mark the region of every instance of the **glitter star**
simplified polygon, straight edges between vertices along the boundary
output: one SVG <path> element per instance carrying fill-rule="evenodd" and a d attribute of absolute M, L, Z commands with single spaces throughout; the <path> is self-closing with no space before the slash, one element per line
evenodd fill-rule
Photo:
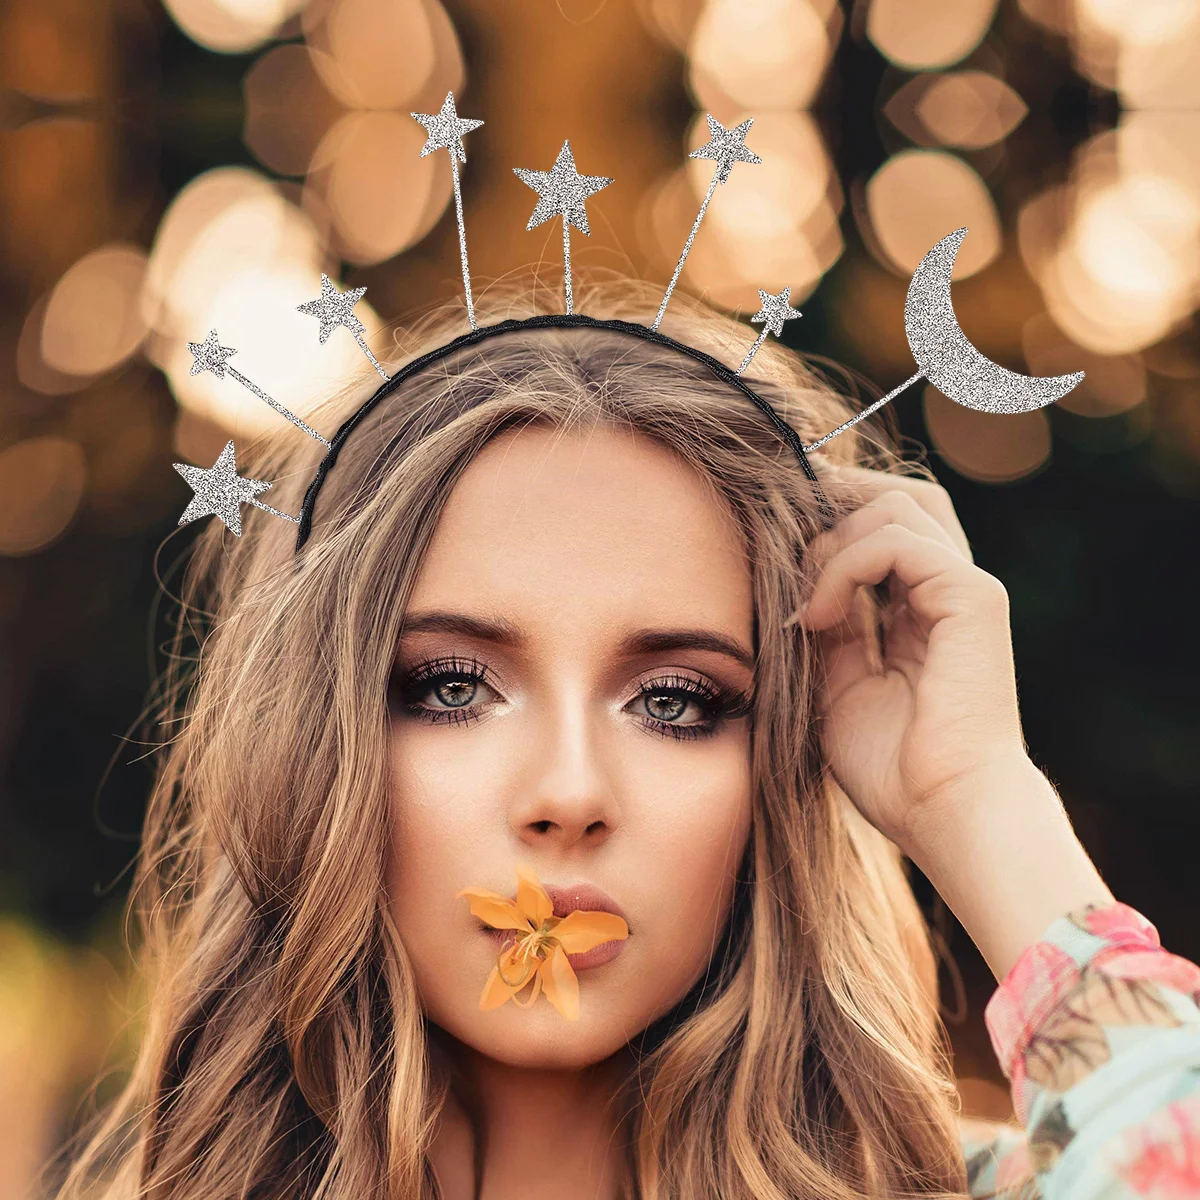
<path fill-rule="evenodd" d="M 182 525 L 206 516 L 215 515 L 237 536 L 242 536 L 240 504 L 252 502 L 254 497 L 272 486 L 269 482 L 239 477 L 236 473 L 234 441 L 229 440 L 212 467 L 205 470 L 186 463 L 172 463 L 175 469 L 193 489 L 194 495 L 178 522 Z"/>
<path fill-rule="evenodd" d="M 447 149 L 462 162 L 467 162 L 461 136 L 485 124 L 482 120 L 458 118 L 453 93 L 449 91 L 441 109 L 437 114 L 425 114 L 412 112 L 411 116 L 425 128 L 429 136 L 419 156 L 423 157 L 439 149 Z"/>
<path fill-rule="evenodd" d="M 200 343 L 188 343 L 188 347 L 195 359 L 190 369 L 190 375 L 196 375 L 210 369 L 218 378 L 224 379 L 226 360 L 237 353 L 235 349 L 223 347 L 219 343 L 216 329 L 211 329 L 205 341 Z"/>
<path fill-rule="evenodd" d="M 790 285 L 777 295 L 772 295 L 759 288 L 761 310 L 750 319 L 752 323 L 765 323 L 765 328 L 777 337 L 782 335 L 784 321 L 803 316 L 801 312 L 790 305 Z"/>
<path fill-rule="evenodd" d="M 351 309 L 362 297 L 367 289 L 363 287 L 340 292 L 326 274 L 322 273 L 322 296 L 318 299 L 298 305 L 298 311 L 318 318 L 320 323 L 319 340 L 323 346 L 336 327 L 344 326 L 358 335 L 366 329 Z"/>
<path fill-rule="evenodd" d="M 527 226 L 527 231 L 558 215 L 586 235 L 590 235 L 584 201 L 614 181 L 611 177 L 581 175 L 577 174 L 569 139 L 563 145 L 550 172 L 513 168 L 516 175 L 539 194 L 539 199 Z"/>
<path fill-rule="evenodd" d="M 689 157 L 714 161 L 718 163 L 717 176 L 722 183 L 728 179 L 734 162 L 761 163 L 762 159 L 746 147 L 744 139 L 753 122 L 753 117 L 728 130 L 710 115 L 706 115 L 710 138 L 707 144 L 689 153 Z"/>

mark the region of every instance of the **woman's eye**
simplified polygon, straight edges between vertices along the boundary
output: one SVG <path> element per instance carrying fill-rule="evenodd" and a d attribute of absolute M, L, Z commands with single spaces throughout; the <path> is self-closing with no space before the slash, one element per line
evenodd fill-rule
<path fill-rule="evenodd" d="M 649 731 L 679 739 L 704 737 L 715 733 L 724 720 L 738 717 L 749 712 L 749 699 L 738 692 L 706 684 L 679 674 L 646 684 L 626 707 Z M 419 719 L 435 723 L 459 723 L 479 719 L 500 695 L 488 681 L 488 668 L 475 660 L 447 659 L 419 665 L 404 678 L 394 680 L 394 708 Z"/>
<path fill-rule="evenodd" d="M 449 663 L 426 664 L 416 669 L 399 687 L 399 700 L 404 710 L 411 715 L 434 722 L 460 722 L 478 718 L 491 697 L 495 698 L 495 691 L 486 681 L 486 668 L 473 661 L 462 663 L 454 660 Z"/>
<path fill-rule="evenodd" d="M 705 685 L 683 676 L 674 676 L 667 680 L 646 684 L 632 703 L 634 713 L 642 718 L 645 727 L 656 733 L 680 739 L 706 737 L 716 732 L 723 718 L 739 715 L 745 709 L 744 698 Z"/>
<path fill-rule="evenodd" d="M 448 679 L 435 685 L 429 689 L 428 695 L 434 697 L 440 704 L 450 708 L 460 708 L 472 702 L 481 686 L 480 681 L 473 679 Z"/>
<path fill-rule="evenodd" d="M 689 708 L 698 710 L 699 706 L 694 699 L 681 694 L 664 691 L 643 692 L 641 696 L 647 714 L 657 720 L 687 724 L 682 719 Z"/>

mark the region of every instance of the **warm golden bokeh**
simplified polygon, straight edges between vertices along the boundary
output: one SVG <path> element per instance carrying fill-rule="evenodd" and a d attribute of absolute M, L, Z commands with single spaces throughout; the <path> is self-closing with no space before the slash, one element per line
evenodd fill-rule
<path fill-rule="evenodd" d="M 1051 432 L 1048 417 L 1040 410 L 1018 414 L 996 414 L 974 411 L 951 401 L 931 385 L 926 387 L 923 399 L 924 419 L 931 441 L 941 456 L 960 472 L 973 478 L 995 484 L 1012 482 L 1035 473 L 1047 465 L 1051 454 Z"/>
<path fill-rule="evenodd" d="M 808 107 L 816 97 L 840 29 L 840 10 L 832 30 L 829 19 L 809 0 L 763 0 L 749 5 L 741 0 L 712 0 L 702 9 L 687 46 L 690 73 L 689 84 L 698 104 L 724 122 L 737 108 L 757 112 Z"/>
<path fill-rule="evenodd" d="M 51 292 L 42 321 L 40 344 L 41 358 L 54 371 L 86 378 L 107 372 L 136 352 L 148 331 L 140 301 L 147 262 L 146 254 L 139 246 L 118 243 L 100 247 L 81 258 L 65 273 Z"/>
<path fill-rule="evenodd" d="M 984 71 L 966 70 L 914 77 L 893 94 L 884 110 L 889 119 L 906 136 L 921 145 L 943 145 L 977 150 L 995 144 L 1010 135 L 1028 111 L 1020 96 L 1002 80 Z"/>
<path fill-rule="evenodd" d="M 1027 320 L 1022 332 L 1024 354 L 1031 373 L 1042 375 L 1056 375 L 1082 369 L 1087 375 L 1080 385 L 1057 402 L 1059 406 L 1078 415 L 1098 417 L 1110 416 L 1125 412 L 1143 403 L 1147 396 L 1146 368 L 1140 354 L 1098 353 L 1085 350 L 1066 336 L 1048 313 Z"/>
<path fill-rule="evenodd" d="M 1049 190 L 1024 206 L 1019 222 L 1020 247 L 1027 267 L 1042 288 L 1047 310 L 1066 334 L 1082 348 L 1103 354 L 1138 351 L 1160 340 L 1193 314 L 1200 299 L 1200 183 L 1191 157 L 1177 135 L 1190 132 L 1189 125 L 1155 119 L 1161 114 L 1135 114 L 1114 133 L 1100 134 L 1080 149 L 1069 184 Z"/>
<path fill-rule="evenodd" d="M 435 112 L 453 89 L 462 116 L 486 121 L 467 137 L 462 192 L 476 295 L 528 271 L 561 296 L 562 248 L 556 225 L 525 230 L 534 199 L 511 168 L 546 169 L 569 137 L 581 171 L 615 178 L 588 206 L 592 235 L 571 241 L 576 274 L 617 270 L 666 285 L 713 177 L 713 162 L 685 157 L 708 139 L 706 112 L 729 126 L 753 117 L 746 144 L 763 158 L 716 187 L 678 286 L 746 318 L 759 307 L 758 290 L 787 288 L 805 316 L 786 327 L 789 344 L 846 360 L 867 403 L 913 373 L 903 308 L 909 275 L 936 240 L 965 225 L 952 298 L 965 335 L 1004 367 L 1048 376 L 1083 369 L 1085 382 L 1048 409 L 1011 418 L 966 410 L 931 388 L 913 387 L 887 411 L 971 511 L 985 549 L 1044 555 L 1010 562 L 1031 676 L 1101 604 L 1129 604 L 1178 549 L 1167 540 L 1200 493 L 1200 5 L 1193 0 L 452 0 L 10 0 L 0 7 L 0 333 L 11 363 L 0 384 L 0 760 L 6 771 L 0 826 L 0 1198 L 36 1196 L 32 1176 L 115 1041 L 116 952 L 78 949 L 114 918 L 144 796 L 143 781 L 117 771 L 127 838 L 111 837 L 95 793 L 113 748 L 142 753 L 122 740 L 147 681 L 147 615 L 157 572 L 170 594 L 187 535 L 175 526 L 188 491 L 170 461 L 211 463 L 226 441 L 279 432 L 282 418 L 234 379 L 192 374 L 189 345 L 216 329 L 236 371 L 321 428 L 320 402 L 344 387 L 370 392 L 379 380 L 346 329 L 319 343 L 317 322 L 295 308 L 319 295 L 321 274 L 369 293 L 355 308 L 373 352 L 386 364 L 408 343 L 392 327 L 436 303 L 464 310 L 448 154 L 419 155 L 426 135 L 409 112 Z M 1079 797 L 1117 776 L 1107 745 L 1138 765 L 1137 796 L 1180 779 L 1192 805 L 1194 720 L 1181 734 L 1137 686 L 1160 669 L 1150 650 L 1135 651 L 1073 687 L 1032 707 Z M 965 1107 L 1004 1117 L 1008 1096 L 975 1026 L 959 1029 Z M 1195 590 L 1173 582 L 1129 636 L 1188 621 L 1158 614 Z M 1078 729 L 1070 717 L 1084 693 L 1105 699 Z M 1019 503 L 1047 496 L 1035 526 Z M 1094 626 L 1108 635 L 1125 609 L 1111 609 Z"/>
<path fill-rule="evenodd" d="M 867 35 L 883 55 L 900 67 L 916 70 L 944 67 L 959 61 L 977 46 L 988 30 L 996 11 L 998 0 L 873 0 L 867 11 Z"/>
<path fill-rule="evenodd" d="M 955 228 L 966 225 L 970 232 L 956 258 L 953 278 L 962 280 L 980 271 L 997 257 L 1001 249 L 999 220 L 992 197 L 980 176 L 965 161 L 947 152 L 928 150 L 906 150 L 894 156 L 876 172 L 866 186 L 866 206 L 872 229 L 886 264 L 910 275 L 933 244 Z"/>
<path fill-rule="evenodd" d="M 70 947 L 15 918 L 0 916 L 0 1164 L 0 1200 L 30 1200 L 30 1185 L 55 1147 L 54 1138 L 68 1116 L 62 1106 L 77 1080 L 91 1078 L 105 1065 L 105 1061 L 133 1032 L 128 1022 L 131 1011 L 124 994 L 128 987 L 106 955 L 95 949 Z"/>
<path fill-rule="evenodd" d="M 426 135 L 407 113 L 374 110 L 346 112 L 328 132 L 315 153 L 310 181 L 326 203 L 336 227 L 338 256 L 357 265 L 373 264 L 392 258 L 427 234 L 451 199 L 451 182 L 446 163 L 438 156 L 419 157 Z"/>
<path fill-rule="evenodd" d="M 0 450 L 0 556 L 25 555 L 44 549 L 61 537 L 75 516 L 84 494 L 86 479 L 86 467 L 82 450 L 76 442 L 58 436 L 46 435 L 25 439 Z"/>
<path fill-rule="evenodd" d="M 267 41 L 285 21 L 302 7 L 306 0 L 163 0 L 164 6 L 185 33 L 203 46 L 218 52 L 237 53 L 248 51 Z"/>

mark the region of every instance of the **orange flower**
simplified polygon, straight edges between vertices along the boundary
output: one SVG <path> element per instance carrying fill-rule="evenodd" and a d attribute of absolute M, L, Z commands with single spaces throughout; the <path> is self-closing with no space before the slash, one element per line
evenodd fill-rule
<path fill-rule="evenodd" d="M 515 901 L 483 888 L 463 888 L 455 897 L 467 897 L 472 914 L 493 928 L 516 930 L 516 940 L 501 952 L 484 985 L 479 1004 L 481 1011 L 499 1007 L 511 998 L 518 1007 L 531 1007 L 540 991 L 567 1020 L 579 1019 L 579 993 L 577 977 L 566 954 L 582 953 L 605 942 L 628 938 L 628 926 L 620 916 L 605 912 L 576 910 L 561 918 L 554 915 L 552 902 L 532 870 L 519 864 L 514 867 L 519 881 Z M 533 991 L 524 1003 L 516 996 L 532 982 Z"/>

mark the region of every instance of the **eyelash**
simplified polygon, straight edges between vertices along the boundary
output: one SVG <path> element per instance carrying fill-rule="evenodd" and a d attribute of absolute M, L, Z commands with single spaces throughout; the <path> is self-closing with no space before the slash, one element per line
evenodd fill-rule
<path fill-rule="evenodd" d="M 724 721 L 746 715 L 751 709 L 749 698 L 739 689 L 709 683 L 674 673 L 644 684 L 637 697 L 662 696 L 695 701 L 706 713 L 704 720 L 691 725 L 679 725 L 645 715 L 640 717 L 644 726 L 653 732 L 679 740 L 691 740 L 712 736 Z M 407 714 L 434 724 L 464 724 L 480 718 L 483 714 L 477 707 L 430 709 L 415 702 L 437 685 L 449 681 L 492 684 L 489 669 L 475 658 L 463 659 L 452 657 L 429 660 L 415 666 L 404 677 L 393 682 L 400 706 Z"/>

